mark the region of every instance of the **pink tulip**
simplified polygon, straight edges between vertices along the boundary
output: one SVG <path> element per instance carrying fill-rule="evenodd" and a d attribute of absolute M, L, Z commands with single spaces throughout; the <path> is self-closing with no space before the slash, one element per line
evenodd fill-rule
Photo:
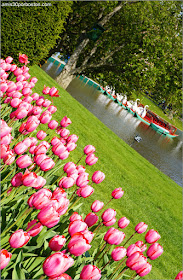
<path fill-rule="evenodd" d="M 145 238 L 146 242 L 150 244 L 154 243 L 160 239 L 161 237 L 158 232 L 152 229 L 150 230 L 146 233 Z"/>
<path fill-rule="evenodd" d="M 13 58 L 11 56 L 7 56 L 9 57 L 6 57 L 5 62 L 10 64 L 11 62 L 12 64 Z"/>
<path fill-rule="evenodd" d="M 130 257 L 133 253 L 137 252 L 141 252 L 141 250 L 137 245 L 133 244 L 131 244 L 127 249 L 127 255 L 126 253 L 127 257 Z"/>
<path fill-rule="evenodd" d="M 23 72 L 21 68 L 16 68 L 13 72 L 13 73 L 16 77 L 20 75 L 22 75 Z"/>
<path fill-rule="evenodd" d="M 140 252 L 136 252 L 134 253 L 127 259 L 126 264 L 131 270 L 138 270 L 142 268 L 147 262 L 147 258 L 143 256 L 144 255 Z"/>
<path fill-rule="evenodd" d="M 30 96 L 28 95 L 32 94 L 32 90 L 28 87 L 26 87 L 22 89 L 22 94 L 25 96 Z"/>
<path fill-rule="evenodd" d="M 5 83 L 1 83 L 1 92 L 4 93 L 5 93 L 8 88 L 8 85 L 4 82 Z M 2 71 L 2 70 L 1 69 L 1 71 Z"/>
<path fill-rule="evenodd" d="M 12 63 L 10 70 L 12 72 L 13 72 L 17 69 L 17 65 L 13 64 Z"/>
<path fill-rule="evenodd" d="M 41 209 L 46 206 L 50 204 L 50 200 L 52 196 L 52 192 L 50 190 L 46 189 L 42 189 L 33 194 L 29 200 L 28 201 L 29 206 L 33 207 L 37 209 Z"/>
<path fill-rule="evenodd" d="M 96 184 L 98 184 L 102 182 L 105 178 L 105 174 L 103 172 L 99 171 L 95 171 L 92 176 L 92 181 Z"/>
<path fill-rule="evenodd" d="M 85 162 L 86 164 L 90 166 L 95 164 L 98 160 L 98 156 L 97 158 L 94 154 L 90 154 L 86 157 Z"/>
<path fill-rule="evenodd" d="M 89 264 L 90 265 L 85 265 L 82 270 L 80 275 L 80 279 L 86 279 L 99 280 L 101 277 L 101 270 L 96 267 L 96 266 Z"/>
<path fill-rule="evenodd" d="M 116 215 L 116 211 L 114 209 L 110 208 L 106 209 L 103 213 L 101 217 L 103 221 L 103 222 L 107 222 L 113 219 Z"/>
<path fill-rule="evenodd" d="M 40 98 L 40 96 L 38 100 L 36 100 L 36 105 L 38 106 L 42 106 L 43 102 L 44 102 L 44 98 Z"/>
<path fill-rule="evenodd" d="M 66 127 L 72 123 L 70 119 L 69 118 L 68 119 L 66 115 L 64 118 L 63 116 L 63 118 L 60 123 L 60 124 L 62 127 Z"/>
<path fill-rule="evenodd" d="M 69 153 L 66 149 L 66 151 L 63 151 L 59 156 L 60 159 L 63 160 L 67 159 L 69 157 Z"/>
<path fill-rule="evenodd" d="M 69 256 L 61 252 L 57 252 L 46 258 L 46 259 L 43 264 L 43 268 L 44 274 L 53 279 L 53 278 L 58 277 L 66 271 L 74 264 L 74 260 Z"/>
<path fill-rule="evenodd" d="M 10 149 L 9 145 L 3 144 L 1 144 L 1 149 L 0 147 L 1 153 L 0 152 L 1 159 L 4 159 L 9 153 L 9 147 Z"/>
<path fill-rule="evenodd" d="M 51 101 L 47 99 L 45 100 L 44 101 L 42 104 L 43 107 L 47 107 L 50 106 L 51 102 Z"/>
<path fill-rule="evenodd" d="M 95 152 L 95 147 L 91 145 L 87 145 L 86 147 L 85 145 L 84 152 L 87 156 L 88 155 L 91 154 Z"/>
<path fill-rule="evenodd" d="M 175 278 L 176 279 L 181 279 L 182 280 L 183 278 L 183 271 L 180 271 Z"/>
<path fill-rule="evenodd" d="M 70 152 L 76 149 L 77 145 L 78 144 L 73 143 L 69 142 L 71 143 L 67 143 L 66 147 L 68 152 Z"/>
<path fill-rule="evenodd" d="M 63 168 L 64 172 L 68 173 L 67 174 L 72 172 L 75 171 L 76 167 L 76 166 L 73 162 L 69 162 L 65 164 Z"/>
<path fill-rule="evenodd" d="M 94 189 L 90 186 L 88 185 L 84 187 L 77 190 L 77 192 L 76 192 L 78 196 L 80 196 L 84 198 L 89 197 L 94 191 Z"/>
<path fill-rule="evenodd" d="M 39 167 L 40 165 L 43 161 L 45 159 L 49 158 L 47 155 L 43 154 L 39 154 L 34 157 L 34 161 Z"/>
<path fill-rule="evenodd" d="M 76 181 L 76 185 L 81 188 L 85 187 L 88 183 L 89 182 L 88 178 L 89 174 L 84 172 L 82 173 L 77 177 Z"/>
<path fill-rule="evenodd" d="M 82 216 L 80 215 L 76 212 L 74 212 L 70 217 L 69 219 L 71 223 L 72 222 L 76 220 L 84 221 L 82 220 Z"/>
<path fill-rule="evenodd" d="M 57 144 L 52 147 L 52 151 L 55 155 L 59 156 L 61 154 L 66 151 L 66 147 L 60 142 L 57 143 Z"/>
<path fill-rule="evenodd" d="M 37 235 L 42 231 L 43 227 L 39 221 L 38 223 L 36 219 L 28 223 L 27 228 L 26 230 L 29 235 L 33 237 Z M 35 225 L 35 226 L 32 225 L 36 224 Z M 30 230 L 28 229 L 31 228 Z"/>
<path fill-rule="evenodd" d="M 17 82 L 21 82 L 25 81 L 25 79 L 24 75 L 21 74 L 17 76 L 16 79 Z"/>
<path fill-rule="evenodd" d="M 43 140 L 47 135 L 46 132 L 42 131 L 44 130 L 39 130 L 41 131 L 38 131 L 36 136 L 39 140 Z"/>
<path fill-rule="evenodd" d="M 59 92 L 55 87 L 52 87 L 49 92 L 49 95 L 52 97 L 59 97 L 58 91 Z"/>
<path fill-rule="evenodd" d="M 47 94 L 49 94 L 50 88 L 45 86 L 45 84 L 42 92 L 42 93 L 46 95 Z"/>
<path fill-rule="evenodd" d="M 42 178 L 44 177 L 38 176 L 33 185 L 32 186 L 33 188 L 38 189 L 42 188 L 46 183 L 46 179 Z"/>
<path fill-rule="evenodd" d="M 31 96 L 33 99 L 35 101 L 39 99 L 39 94 L 37 93 L 33 93 Z"/>
<path fill-rule="evenodd" d="M 6 124 L 6 126 L 1 124 L 1 138 L 2 138 L 7 135 L 12 131 L 12 127 L 8 127 Z"/>
<path fill-rule="evenodd" d="M 17 87 L 15 83 L 14 83 L 10 85 L 8 83 L 8 89 L 5 91 L 8 93 L 15 91 Z"/>
<path fill-rule="evenodd" d="M 32 186 L 36 180 L 37 178 L 37 174 L 34 172 L 32 172 L 26 171 L 22 177 L 22 179 L 21 179 L 24 186 Z"/>
<path fill-rule="evenodd" d="M 52 251 L 57 251 L 61 250 L 65 243 L 66 243 L 66 239 L 64 235 L 56 235 L 49 241 L 49 245 L 48 245 Z"/>
<path fill-rule="evenodd" d="M 67 139 L 68 135 L 69 137 L 70 131 L 68 129 L 64 128 L 63 128 L 59 130 L 59 133 L 62 138 Z"/>
<path fill-rule="evenodd" d="M 96 214 L 91 212 L 92 213 L 87 214 L 87 215 L 84 220 L 84 221 L 88 226 L 89 227 L 90 227 L 97 223 L 98 219 L 99 219 L 97 215 Z"/>
<path fill-rule="evenodd" d="M 27 116 L 28 112 L 27 110 L 21 107 L 19 107 L 14 113 L 16 118 L 18 119 L 22 119 Z"/>
<path fill-rule="evenodd" d="M 34 106 L 31 112 L 31 114 L 36 116 L 40 114 L 41 114 L 42 110 L 41 107 L 37 106 Z"/>
<path fill-rule="evenodd" d="M 143 241 L 142 241 L 138 240 L 140 241 L 135 242 L 135 246 L 136 244 L 139 248 L 144 245 Z"/>
<path fill-rule="evenodd" d="M 14 98 L 10 101 L 10 105 L 14 108 L 17 108 L 22 101 L 22 100 L 18 98 Z"/>
<path fill-rule="evenodd" d="M 121 189 L 123 188 L 118 188 L 114 190 L 113 190 L 112 194 L 111 194 L 114 199 L 118 199 L 122 197 L 124 193 L 125 192 Z"/>
<path fill-rule="evenodd" d="M 86 252 L 87 251 L 91 248 L 91 244 L 90 246 L 89 243 L 87 239 L 85 238 L 83 234 L 79 232 L 80 233 L 75 233 L 71 238 L 68 244 L 68 248 L 69 252 L 75 256 L 79 256 Z"/>
<path fill-rule="evenodd" d="M 60 219 L 60 215 L 58 213 L 52 205 L 48 205 L 44 207 L 43 207 L 39 213 L 37 217 L 38 219 L 41 223 L 43 225 L 49 228 L 53 227 L 54 226 L 58 223 Z"/>
<path fill-rule="evenodd" d="M 118 223 L 118 227 L 120 227 L 122 229 L 128 226 L 130 222 L 130 220 L 129 220 L 125 217 L 123 217 L 119 219 Z"/>
<path fill-rule="evenodd" d="M 114 225 L 116 221 L 116 220 L 115 216 L 114 218 L 106 222 L 103 222 L 103 223 L 106 227 Z"/>
<path fill-rule="evenodd" d="M 104 203 L 98 200 L 96 200 L 92 203 L 91 208 L 91 210 L 94 212 L 98 212 L 99 211 L 103 208 L 104 204 Z"/>
<path fill-rule="evenodd" d="M 76 165 L 77 172 L 78 170 L 78 175 L 79 175 L 84 172 L 86 171 L 85 167 L 81 165 L 77 166 Z"/>
<path fill-rule="evenodd" d="M 150 246 L 147 251 L 147 253 L 146 253 L 148 257 L 152 260 L 153 260 L 159 257 L 163 252 L 163 248 L 160 244 L 156 243 L 155 243 L 151 245 Z"/>
<path fill-rule="evenodd" d="M 4 164 L 9 165 L 10 165 L 15 161 L 15 157 L 12 151 L 9 151 L 7 155 L 6 153 L 6 155 L 3 159 Z"/>
<path fill-rule="evenodd" d="M 19 52 L 19 62 L 24 64 L 27 65 L 29 63 L 27 55 L 23 54 L 20 54 Z"/>
<path fill-rule="evenodd" d="M 93 239 L 94 235 L 94 233 L 88 230 L 87 230 L 82 233 L 84 237 L 88 242 L 90 244 Z"/>
<path fill-rule="evenodd" d="M 38 79 L 36 77 L 32 77 L 30 80 L 30 82 L 33 82 L 34 84 L 37 83 Z"/>
<path fill-rule="evenodd" d="M 0 268 L 1 270 L 7 266 L 10 261 L 10 260 L 12 256 L 12 254 L 7 251 L 8 250 L 2 249 L 0 252 Z"/>
<path fill-rule="evenodd" d="M 79 232 L 83 233 L 81 232 L 84 232 L 87 228 L 88 230 L 88 227 L 86 223 L 80 220 L 75 220 L 69 224 L 68 231 L 71 237 L 76 233 Z"/>
<path fill-rule="evenodd" d="M 58 122 L 56 120 L 52 120 L 48 123 L 48 127 L 51 129 L 56 129 L 58 126 Z"/>
<path fill-rule="evenodd" d="M 51 105 L 46 109 L 52 114 L 54 113 L 58 110 L 57 109 L 55 106 Z"/>
<path fill-rule="evenodd" d="M 11 235 L 9 239 L 9 243 L 12 248 L 18 248 L 22 247 L 27 244 L 30 239 L 30 235 L 26 232 L 25 232 L 21 229 L 20 229 L 16 231 Z"/>
<path fill-rule="evenodd" d="M 104 241 L 105 241 L 109 244 L 114 245 L 118 245 L 124 240 L 125 236 L 125 234 L 117 229 L 116 229 L 112 227 L 107 231 L 107 232 L 104 237 Z"/>
<path fill-rule="evenodd" d="M 60 143 L 60 139 L 58 137 L 54 136 L 51 141 L 51 145 L 54 146 L 59 143 Z"/>
<path fill-rule="evenodd" d="M 39 119 L 42 124 L 49 123 L 52 117 L 50 112 L 48 110 L 44 112 L 43 112 Z"/>
<path fill-rule="evenodd" d="M 11 142 L 13 138 L 11 135 L 12 134 L 9 134 L 1 138 L 1 144 L 9 145 Z"/>
<path fill-rule="evenodd" d="M 20 142 L 16 144 L 14 148 L 14 152 L 18 155 L 20 155 L 24 153 L 25 153 L 28 148 L 23 142 Z"/>
<path fill-rule="evenodd" d="M 152 267 L 152 265 L 151 264 L 147 262 L 143 267 L 137 270 L 136 271 L 137 274 L 141 277 L 145 276 L 146 275 L 151 271 Z"/>
<path fill-rule="evenodd" d="M 121 246 L 120 247 L 116 247 L 115 250 L 114 248 L 111 254 L 111 256 L 114 261 L 118 261 L 125 257 L 126 255 L 126 248 L 125 248 Z"/>
<path fill-rule="evenodd" d="M 53 199 L 51 201 L 52 205 L 56 208 L 55 209 L 60 216 L 65 214 L 67 212 L 69 204 L 69 199 L 65 198 L 67 197 L 63 197 L 58 200 L 60 201 Z"/>
<path fill-rule="evenodd" d="M 68 274 L 64 273 L 62 274 L 58 277 L 54 278 L 50 278 L 47 280 L 72 280 L 72 279 Z"/>
<path fill-rule="evenodd" d="M 40 164 L 40 169 L 43 171 L 47 171 L 51 169 L 55 166 L 55 162 L 50 158 L 47 158 L 43 160 Z"/>
<path fill-rule="evenodd" d="M 138 234 L 140 234 L 144 233 L 147 229 L 148 225 L 143 222 L 140 222 L 140 223 L 136 225 L 135 230 Z"/>
<path fill-rule="evenodd" d="M 73 134 L 69 136 L 68 135 L 67 142 L 68 143 L 73 142 L 71 143 L 76 143 L 79 137 L 77 135 Z"/>
<path fill-rule="evenodd" d="M 20 156 L 16 161 L 16 165 L 17 164 L 19 168 L 26 168 L 32 164 L 33 163 L 31 159 L 28 155 L 24 155 Z"/>
<path fill-rule="evenodd" d="M 21 100 L 29 103 L 31 103 L 33 101 L 32 97 L 28 96 L 26 96 Z"/>
<path fill-rule="evenodd" d="M 15 174 L 13 178 L 11 179 L 11 183 L 13 187 L 17 187 L 21 185 L 22 185 L 22 177 L 23 173 L 22 172 L 18 172 L 20 173 Z"/>
<path fill-rule="evenodd" d="M 18 91 L 16 91 L 12 93 L 12 98 L 16 98 L 20 99 L 22 96 L 22 94 Z"/>
<path fill-rule="evenodd" d="M 66 189 L 71 188 L 74 184 L 74 180 L 72 178 L 68 177 L 63 177 L 59 182 L 59 187 L 62 187 Z"/>

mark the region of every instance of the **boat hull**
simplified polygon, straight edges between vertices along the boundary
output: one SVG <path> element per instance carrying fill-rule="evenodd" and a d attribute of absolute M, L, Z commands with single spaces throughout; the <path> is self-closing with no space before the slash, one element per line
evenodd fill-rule
<path fill-rule="evenodd" d="M 134 116 L 136 117 L 143 122 L 149 126 L 150 126 L 151 123 L 146 120 L 143 118 L 136 112 Z"/>

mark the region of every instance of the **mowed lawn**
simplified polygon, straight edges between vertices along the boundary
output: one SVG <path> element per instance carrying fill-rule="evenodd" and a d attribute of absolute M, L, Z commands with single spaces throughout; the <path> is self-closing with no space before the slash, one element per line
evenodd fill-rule
<path fill-rule="evenodd" d="M 32 66 L 29 71 L 32 77 L 37 77 L 38 81 L 33 91 L 41 94 L 44 85 L 51 87 L 55 86 L 59 90 L 60 98 L 53 98 L 54 105 L 57 106 L 57 112 L 53 115 L 53 119 L 60 121 L 65 115 L 71 119 L 72 123 L 68 128 L 71 134 L 77 134 L 79 137 L 76 150 L 72 152 L 69 157 L 65 162 L 72 161 L 76 163 L 83 153 L 83 148 L 90 143 L 96 147 L 96 155 L 99 159 L 95 165 L 86 167 L 87 172 L 91 175 L 94 171 L 99 170 L 105 173 L 106 178 L 101 184 L 95 185 L 95 191 L 91 197 L 82 200 L 84 203 L 79 212 L 86 214 L 90 212 L 90 206 L 93 201 L 97 199 L 106 202 L 110 200 L 112 190 L 121 186 L 125 193 L 121 199 L 112 201 L 108 206 L 117 210 L 117 220 L 125 215 L 130 221 L 129 226 L 123 230 L 128 238 L 134 231 L 135 225 L 142 221 L 148 224 L 148 229 L 152 228 L 158 231 L 161 236 L 159 243 L 164 247 L 164 254 L 155 260 L 150 262 L 153 267 L 149 275 L 145 276 L 144 279 L 174 279 L 177 274 L 182 268 L 182 188 L 161 172 L 122 140 L 86 109 L 64 90 L 49 76 L 38 66 Z M 139 240 L 144 241 L 144 235 L 138 235 L 136 234 L 131 241 L 131 244 Z M 84 157 L 80 164 L 84 164 Z M 42 128 L 48 128 L 44 124 Z M 114 226 L 117 228 L 117 222 Z"/>

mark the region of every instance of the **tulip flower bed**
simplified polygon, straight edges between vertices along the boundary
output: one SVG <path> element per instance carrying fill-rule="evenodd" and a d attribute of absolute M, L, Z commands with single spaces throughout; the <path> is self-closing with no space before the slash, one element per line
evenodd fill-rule
<path fill-rule="evenodd" d="M 59 112 L 59 123 L 55 104 L 59 103 L 60 95 L 55 87 L 44 86 L 39 93 L 33 92 L 37 81 L 36 77 L 31 77 L 27 65 L 28 61 L 27 55 L 20 55 L 19 60 L 24 66 L 12 64 L 13 59 L 9 57 L 1 61 L 1 89 L 2 105 L 1 124 L 1 156 L 2 164 L 1 169 L 2 179 L 1 206 L 2 204 L 1 266 L 3 279 L 137 279 L 146 275 L 151 280 L 151 270 L 156 269 L 156 259 L 162 258 L 163 248 L 159 243 L 160 235 L 158 231 L 150 228 L 144 221 L 139 220 L 135 223 L 123 215 L 118 219 L 118 212 L 114 208 L 120 200 L 122 205 L 126 190 L 119 186 L 114 186 L 111 191 L 106 193 L 104 201 L 92 198 L 95 190 L 103 187 L 108 177 L 100 169 L 100 159 L 94 146 L 86 142 L 82 148 L 78 144 L 78 138 L 82 137 L 87 140 L 86 135 L 70 134 L 69 129 L 72 125 L 72 120 Z M 126 231 L 126 228 L 133 222 L 132 230 Z M 124 210 L 128 214 L 128 209 Z"/>

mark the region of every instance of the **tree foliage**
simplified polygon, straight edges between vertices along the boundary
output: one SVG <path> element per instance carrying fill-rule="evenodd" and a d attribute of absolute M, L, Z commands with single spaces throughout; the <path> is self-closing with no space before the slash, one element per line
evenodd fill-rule
<path fill-rule="evenodd" d="M 177 1 L 123 1 L 122 7 L 104 26 L 105 30 L 99 39 L 95 42 L 91 40 L 83 50 L 76 62 L 76 67 L 71 69 L 71 74 L 84 74 L 92 78 L 101 77 L 107 84 L 114 85 L 118 92 L 126 92 L 129 96 L 133 90 L 145 90 L 152 91 L 155 95 L 157 100 L 166 99 L 167 105 L 171 103 L 177 111 L 181 112 L 181 35 L 181 2 Z M 66 57 L 71 56 L 78 45 L 87 37 L 87 33 L 92 29 L 96 22 L 98 22 L 103 18 L 120 3 L 117 1 L 88 1 L 82 2 L 78 1 L 73 3 L 73 10 L 67 20 L 64 33 L 62 37 L 57 43 L 58 50 L 62 47 L 62 52 Z"/>
<path fill-rule="evenodd" d="M 63 30 L 63 26 L 68 15 L 71 10 L 72 2 L 70 1 L 55 1 L 50 2 L 51 6 L 42 5 L 48 3 L 40 1 L 41 5 L 40 6 L 1 6 L 1 49 L 2 57 L 12 56 L 13 57 L 18 57 L 17 53 L 25 53 L 28 57 L 31 64 L 35 64 L 40 62 L 44 57 L 46 57 L 51 48 L 53 48 L 56 43 L 56 40 L 60 37 Z M 20 3 L 25 3 L 28 1 L 23 1 Z"/>

